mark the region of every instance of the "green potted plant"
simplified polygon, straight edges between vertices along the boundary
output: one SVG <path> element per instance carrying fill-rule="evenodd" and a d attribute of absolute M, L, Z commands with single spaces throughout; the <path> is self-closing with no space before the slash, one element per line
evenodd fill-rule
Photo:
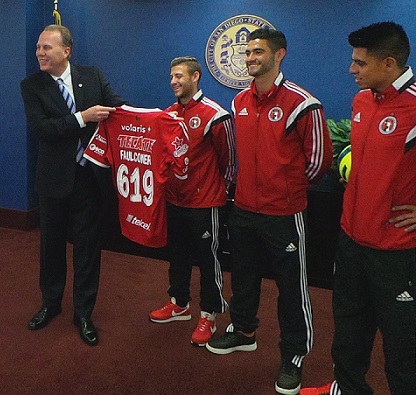
<path fill-rule="evenodd" d="M 329 130 L 333 146 L 333 164 L 336 165 L 338 157 L 340 153 L 346 146 L 350 145 L 351 121 L 350 119 L 342 119 L 337 122 L 332 119 L 327 119 L 327 123 Z"/>

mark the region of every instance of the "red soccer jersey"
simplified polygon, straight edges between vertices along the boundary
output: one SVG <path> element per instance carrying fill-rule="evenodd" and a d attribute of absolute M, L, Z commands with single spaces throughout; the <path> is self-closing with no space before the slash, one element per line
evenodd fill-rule
<path fill-rule="evenodd" d="M 137 108 L 123 105 L 110 115 L 106 121 L 100 123 L 84 154 L 87 159 L 102 167 L 112 167 L 113 179 L 118 194 L 119 206 L 119 217 L 122 234 L 131 240 L 149 247 L 161 247 L 166 245 L 167 234 L 165 199 L 165 183 L 171 171 L 179 178 L 187 178 L 188 160 L 187 152 L 189 146 L 186 126 L 170 114 L 159 109 L 151 109 Z"/>

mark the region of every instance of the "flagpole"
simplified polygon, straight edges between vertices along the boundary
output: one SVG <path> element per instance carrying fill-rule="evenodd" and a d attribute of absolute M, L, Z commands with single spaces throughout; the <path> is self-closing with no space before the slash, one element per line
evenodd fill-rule
<path fill-rule="evenodd" d="M 55 19 L 55 24 L 57 25 L 61 25 L 61 16 L 58 10 L 58 0 L 54 0 L 54 8 L 53 15 Z"/>

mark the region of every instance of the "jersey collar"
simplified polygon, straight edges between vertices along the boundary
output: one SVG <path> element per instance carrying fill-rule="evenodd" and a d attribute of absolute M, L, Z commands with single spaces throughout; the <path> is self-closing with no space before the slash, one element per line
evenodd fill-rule
<path fill-rule="evenodd" d="M 397 80 L 393 82 L 393 86 L 397 91 L 401 93 L 403 91 L 414 82 L 414 76 L 412 70 L 412 69 L 409 65 L 406 70 Z"/>
<path fill-rule="evenodd" d="M 178 102 L 179 106 L 180 105 L 186 110 L 191 108 L 198 104 L 202 100 L 204 96 L 202 91 L 200 88 L 191 99 L 189 102 L 184 105 L 185 104 L 180 103 L 179 99 Z"/>
<path fill-rule="evenodd" d="M 280 71 L 275 80 L 272 87 L 271 87 L 269 91 L 266 92 L 260 96 L 257 91 L 256 85 L 254 79 L 251 83 L 251 88 L 253 93 L 258 99 L 263 100 L 268 97 L 269 97 L 274 94 L 283 83 L 284 80 L 283 73 Z"/>
<path fill-rule="evenodd" d="M 407 65 L 406 71 L 401 75 L 388 87 L 384 91 L 380 93 L 377 92 L 373 92 L 374 98 L 377 101 L 384 101 L 394 97 L 398 95 L 408 88 L 412 84 L 415 82 L 414 76 L 411 67 Z"/>

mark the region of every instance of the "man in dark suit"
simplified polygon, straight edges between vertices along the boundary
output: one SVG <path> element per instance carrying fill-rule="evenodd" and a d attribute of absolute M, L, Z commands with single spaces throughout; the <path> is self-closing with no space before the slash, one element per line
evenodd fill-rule
<path fill-rule="evenodd" d="M 97 122 L 106 119 L 116 106 L 123 104 L 122 100 L 113 90 L 100 71 L 96 67 L 74 65 L 69 62 L 73 44 L 71 33 L 66 27 L 58 25 L 48 25 L 39 36 L 36 53 L 41 70 L 21 81 L 21 91 L 29 127 L 36 135 L 39 141 L 39 148 L 37 168 L 37 189 L 39 197 L 40 217 L 40 286 L 42 294 L 42 306 L 27 325 L 30 330 L 42 329 L 54 317 L 61 313 L 61 303 L 66 281 L 67 268 L 66 253 L 68 231 L 72 235 L 74 279 L 73 284 L 74 324 L 79 328 L 81 339 L 89 345 L 96 345 L 98 341 L 97 331 L 90 318 L 96 301 L 98 288 L 101 254 L 99 239 L 100 194 L 99 169 L 91 164 L 80 163 L 79 150 L 79 142 L 85 148 L 93 134 Z"/>

